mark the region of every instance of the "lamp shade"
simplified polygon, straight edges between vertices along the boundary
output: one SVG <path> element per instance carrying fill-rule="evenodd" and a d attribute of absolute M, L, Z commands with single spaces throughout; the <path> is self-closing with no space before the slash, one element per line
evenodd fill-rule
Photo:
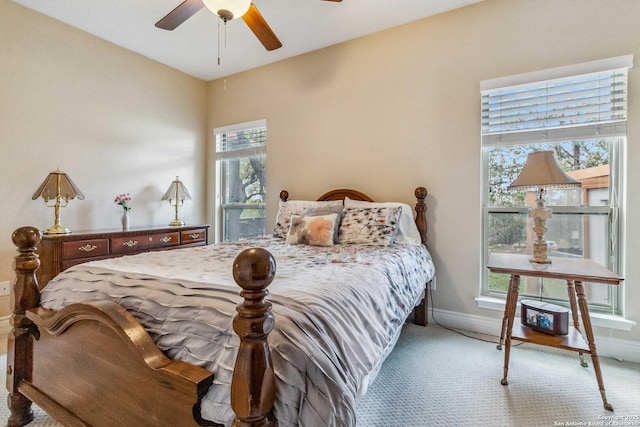
<path fill-rule="evenodd" d="M 179 207 L 183 204 L 185 200 L 192 200 L 192 199 L 188 191 L 177 175 L 176 178 L 171 184 L 169 188 L 166 192 L 162 198 L 162 200 L 169 200 L 170 205 L 174 206 L 175 210 L 175 220 L 169 223 L 170 226 L 183 226 L 184 222 L 179 219 Z"/>
<path fill-rule="evenodd" d="M 77 198 L 83 200 L 84 196 L 78 188 L 68 176 L 68 175 L 58 169 L 48 174 L 44 181 L 39 187 L 32 197 L 33 201 L 42 196 L 46 204 L 53 199 L 54 204 L 49 206 L 55 208 L 55 222 L 53 226 L 43 232 L 46 234 L 67 234 L 71 232 L 70 230 L 61 226 L 60 221 L 60 208 L 66 206 L 69 200 Z M 64 201 L 64 206 L 61 202 Z"/>
<path fill-rule="evenodd" d="M 172 182 L 170 186 L 163 196 L 161 200 L 167 200 L 171 203 L 177 202 L 180 203 L 184 202 L 184 200 L 192 200 L 192 199 L 188 191 L 180 179 L 177 176 L 176 179 Z"/>
<path fill-rule="evenodd" d="M 517 178 L 508 187 L 508 189 L 520 189 L 533 191 L 537 191 L 542 188 L 549 189 L 569 189 L 581 187 L 581 183 L 572 178 L 562 170 L 556 161 L 551 151 L 539 151 L 530 153 L 523 169 Z"/>
<path fill-rule="evenodd" d="M 251 5 L 251 0 L 203 0 L 204 5 L 210 10 L 221 18 L 226 21 L 241 17 L 247 12 Z"/>
<path fill-rule="evenodd" d="M 58 169 L 48 174 L 44 181 L 36 191 L 32 197 L 32 200 L 36 200 L 37 198 L 42 197 L 46 203 L 50 200 L 54 200 L 58 197 L 68 202 L 70 200 L 77 198 L 83 201 L 84 197 L 82 193 L 66 173 Z"/>

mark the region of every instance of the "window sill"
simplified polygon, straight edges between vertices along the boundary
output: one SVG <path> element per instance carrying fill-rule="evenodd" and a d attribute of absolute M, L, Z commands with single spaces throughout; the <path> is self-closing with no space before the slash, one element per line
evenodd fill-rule
<path fill-rule="evenodd" d="M 590 312 L 590 316 L 592 325 L 602 327 L 625 331 L 630 331 L 636 322 L 626 319 L 622 316 L 597 312 Z M 505 300 L 503 299 L 485 296 L 481 296 L 475 299 L 476 303 L 479 308 L 504 312 L 505 304 Z M 520 305 L 518 302 L 517 312 L 518 314 Z"/>

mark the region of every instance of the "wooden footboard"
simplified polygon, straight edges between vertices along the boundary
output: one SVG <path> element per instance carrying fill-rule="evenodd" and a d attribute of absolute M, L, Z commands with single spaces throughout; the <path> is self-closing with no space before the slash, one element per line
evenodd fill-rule
<path fill-rule="evenodd" d="M 197 425 L 193 417 L 200 415 L 199 404 L 214 379 L 211 372 L 184 362 L 171 360 L 162 354 L 142 326 L 125 310 L 116 304 L 108 301 L 96 301 L 83 304 L 72 304 L 57 312 L 40 308 L 27 311 L 27 317 L 38 327 L 33 350 L 33 369 L 30 381 L 25 380 L 18 385 L 18 391 L 39 405 L 56 419 L 67 424 L 92 424 L 98 419 L 101 425 L 177 425 Z"/>
<path fill-rule="evenodd" d="M 200 402 L 214 379 L 211 372 L 182 361 L 171 361 L 161 352 L 141 325 L 123 307 L 108 301 L 93 301 L 70 305 L 57 312 L 39 307 L 39 292 L 35 274 L 39 261 L 35 251 L 40 239 L 40 233 L 35 227 L 22 227 L 14 232 L 13 239 L 19 251 L 14 264 L 16 278 L 12 286 L 12 327 L 8 342 L 7 376 L 8 404 L 11 414 L 8 427 L 23 426 L 33 419 L 31 404 L 35 403 L 60 422 L 73 426 L 163 426 L 216 425 L 200 418 Z M 265 301 L 266 288 L 275 275 L 275 262 L 270 254 L 262 249 L 250 249 L 240 254 L 233 263 L 234 278 L 243 289 L 244 303 L 237 307 L 238 314 L 234 320 L 234 329 L 241 339 L 232 386 L 232 407 L 237 415 L 236 426 L 268 426 L 274 424 L 270 414 L 275 394 L 275 383 L 266 337 L 273 327 L 271 305 Z"/>

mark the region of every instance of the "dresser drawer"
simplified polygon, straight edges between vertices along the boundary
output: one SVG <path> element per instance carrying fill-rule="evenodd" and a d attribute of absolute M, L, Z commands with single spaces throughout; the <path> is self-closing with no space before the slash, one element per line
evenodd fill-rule
<path fill-rule="evenodd" d="M 79 259 L 63 261 L 62 264 L 62 270 L 65 270 L 75 265 L 87 262 L 99 260 L 104 259 L 111 258 L 110 254 L 105 256 L 90 258 L 83 259 Z"/>
<path fill-rule="evenodd" d="M 169 233 L 164 233 L 144 235 L 134 236 L 119 237 L 111 239 L 111 254 L 127 254 L 141 252 L 148 250 L 174 246 L 176 246 L 180 244 L 178 232 L 171 232 Z"/>
<path fill-rule="evenodd" d="M 180 236 L 177 231 L 168 233 L 156 234 L 148 236 L 147 241 L 147 246 L 144 248 L 151 249 L 163 248 L 165 247 L 176 246 L 180 244 Z"/>
<path fill-rule="evenodd" d="M 181 244 L 188 244 L 193 243 L 202 242 L 206 241 L 206 228 L 201 229 L 187 230 L 181 232 Z"/>
<path fill-rule="evenodd" d="M 111 254 L 124 254 L 135 253 L 140 252 L 144 250 L 144 241 L 143 239 L 147 236 L 127 236 L 123 237 L 119 237 L 110 239 L 111 243 Z"/>
<path fill-rule="evenodd" d="M 62 249 L 63 259 L 67 260 L 83 258 L 89 258 L 107 255 L 109 252 L 109 239 L 93 239 L 91 240 L 84 240 L 64 242 L 62 244 Z"/>

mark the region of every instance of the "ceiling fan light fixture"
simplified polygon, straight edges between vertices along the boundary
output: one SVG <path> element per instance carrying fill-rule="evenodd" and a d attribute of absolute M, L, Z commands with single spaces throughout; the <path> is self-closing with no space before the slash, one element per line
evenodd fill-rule
<path fill-rule="evenodd" d="M 251 5 L 251 0 L 203 0 L 204 5 L 210 10 L 226 22 L 230 20 L 242 17 L 249 9 Z"/>

